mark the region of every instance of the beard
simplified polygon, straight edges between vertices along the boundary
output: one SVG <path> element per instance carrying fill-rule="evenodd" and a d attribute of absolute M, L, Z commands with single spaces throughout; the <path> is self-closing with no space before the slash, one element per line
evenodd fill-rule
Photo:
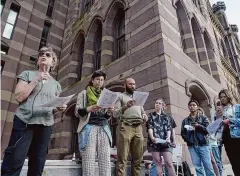
<path fill-rule="evenodd" d="M 126 86 L 126 92 L 130 94 L 133 94 L 135 90 L 135 88 L 130 88 Z"/>

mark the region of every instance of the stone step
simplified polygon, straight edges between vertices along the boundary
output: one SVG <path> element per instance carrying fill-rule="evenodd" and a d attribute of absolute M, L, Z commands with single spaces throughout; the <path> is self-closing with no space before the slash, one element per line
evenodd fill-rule
<path fill-rule="evenodd" d="M 81 176 L 82 174 L 82 168 L 80 162 L 78 165 L 75 161 L 69 160 L 47 160 L 45 164 L 44 170 L 42 176 Z M 20 176 L 27 176 L 27 168 L 28 160 L 25 160 L 25 162 L 21 173 Z M 115 176 L 115 163 L 113 162 L 111 162 L 112 174 L 110 175 Z M 131 176 L 130 171 L 130 162 L 126 170 L 126 176 Z M 95 173 L 94 176 L 98 176 L 98 163 L 96 162 L 95 170 L 94 173 Z M 142 168 L 142 176 L 145 176 L 145 167 L 143 163 Z"/>

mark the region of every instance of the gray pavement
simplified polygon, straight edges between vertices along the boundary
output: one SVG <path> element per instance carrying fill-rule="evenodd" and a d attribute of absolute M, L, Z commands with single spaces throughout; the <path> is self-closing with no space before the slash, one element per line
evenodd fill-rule
<path fill-rule="evenodd" d="M 234 176 L 232 169 L 230 164 L 226 164 L 225 166 L 224 164 L 223 176 Z M 191 168 L 192 173 L 195 175 L 196 175 L 195 170 L 194 168 Z"/>

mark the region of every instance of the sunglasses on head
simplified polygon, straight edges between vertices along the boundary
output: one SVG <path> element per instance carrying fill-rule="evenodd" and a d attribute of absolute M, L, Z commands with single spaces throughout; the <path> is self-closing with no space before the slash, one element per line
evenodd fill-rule
<path fill-rule="evenodd" d="M 44 56 L 45 53 L 46 57 L 49 57 L 47 58 L 52 57 L 51 53 L 44 52 L 40 52 L 38 56 L 40 56 L 38 57 Z"/>

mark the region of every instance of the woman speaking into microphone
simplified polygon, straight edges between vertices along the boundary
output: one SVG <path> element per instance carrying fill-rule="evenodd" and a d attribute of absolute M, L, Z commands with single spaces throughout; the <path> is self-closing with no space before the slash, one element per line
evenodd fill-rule
<path fill-rule="evenodd" d="M 37 70 L 28 70 L 24 71 L 19 75 L 17 77 L 17 83 L 15 91 L 15 99 L 20 103 L 15 113 L 13 121 L 13 127 L 8 146 L 5 151 L 1 171 L 2 176 L 19 176 L 25 160 L 28 154 L 28 176 L 41 176 L 45 163 L 48 146 L 54 122 L 53 114 L 58 111 L 65 111 L 66 106 L 56 108 L 50 107 L 44 107 L 38 106 L 52 100 L 61 93 L 61 86 L 49 73 L 57 66 L 57 58 L 55 52 L 49 47 L 44 47 L 39 50 L 37 64 Z"/>

